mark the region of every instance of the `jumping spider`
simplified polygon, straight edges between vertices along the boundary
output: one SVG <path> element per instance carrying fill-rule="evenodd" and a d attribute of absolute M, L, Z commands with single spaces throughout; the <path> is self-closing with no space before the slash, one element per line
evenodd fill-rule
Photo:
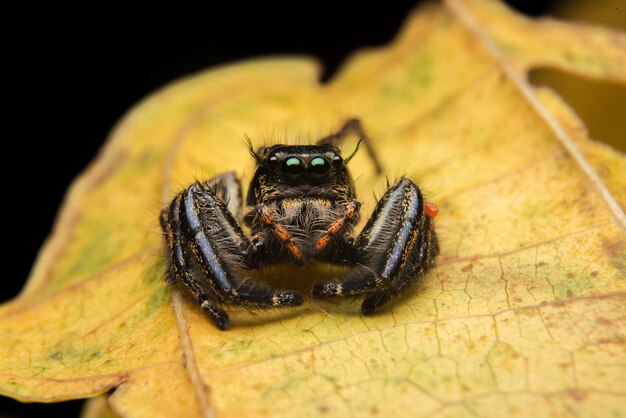
<path fill-rule="evenodd" d="M 170 282 L 178 281 L 190 294 L 219 329 L 228 329 L 230 317 L 219 307 L 230 304 L 251 307 L 300 306 L 304 297 L 297 291 L 271 289 L 269 285 L 243 279 L 246 270 L 288 261 L 299 266 L 313 260 L 350 266 L 351 270 L 340 280 L 317 282 L 312 289 L 313 298 L 322 299 L 334 296 L 365 296 L 360 311 L 365 315 L 373 314 L 433 265 L 439 250 L 438 243 L 431 218 L 436 215 L 436 206 L 425 202 L 419 189 L 410 179 L 403 177 L 388 188 L 377 204 L 368 222 L 356 239 L 352 236 L 354 225 L 358 222 L 361 203 L 355 199 L 354 185 L 346 166 L 357 150 L 343 160 L 337 145 L 348 135 L 354 133 L 365 146 L 379 173 L 381 166 L 359 121 L 352 118 L 337 132 L 318 141 L 316 145 L 277 145 L 249 151 L 258 164 L 243 206 L 240 182 L 233 173 L 225 173 L 207 181 L 194 183 L 174 198 L 170 205 L 161 212 L 160 218 L 168 249 Z M 251 229 L 252 239 L 245 235 L 239 224 L 240 219 Z"/>

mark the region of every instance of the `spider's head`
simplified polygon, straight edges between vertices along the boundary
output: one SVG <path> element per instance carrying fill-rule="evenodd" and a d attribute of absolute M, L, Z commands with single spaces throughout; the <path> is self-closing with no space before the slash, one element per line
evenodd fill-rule
<path fill-rule="evenodd" d="M 334 179 L 341 177 L 346 171 L 346 163 L 335 146 L 327 145 L 306 145 L 302 146 L 280 145 L 275 145 L 270 147 L 259 150 L 257 171 L 262 171 L 268 178 L 281 183 L 296 185 L 303 184 L 315 184 L 334 183 Z"/>
<path fill-rule="evenodd" d="M 257 168 L 250 188 L 254 195 L 258 196 L 268 191 L 275 196 L 279 195 L 285 197 L 312 196 L 325 196 L 331 194 L 353 194 L 352 182 L 347 169 L 347 164 L 352 155 L 343 159 L 338 148 L 332 145 L 323 144 L 315 145 L 279 145 L 259 149 L 251 153 L 257 162 Z"/>

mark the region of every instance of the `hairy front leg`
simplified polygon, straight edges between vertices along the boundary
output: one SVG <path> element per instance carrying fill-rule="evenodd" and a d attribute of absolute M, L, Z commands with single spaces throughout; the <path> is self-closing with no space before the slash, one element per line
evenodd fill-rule
<path fill-rule="evenodd" d="M 409 179 L 403 178 L 389 188 L 377 205 L 371 217 L 356 241 L 355 246 L 364 256 L 364 260 L 341 280 L 317 283 L 312 290 L 313 297 L 322 299 L 334 296 L 365 296 L 360 309 L 364 315 L 377 312 L 393 297 L 399 294 L 411 283 L 434 265 L 434 260 L 439 251 L 438 243 L 431 218 L 426 212 L 423 197 L 418 187 Z"/>
<path fill-rule="evenodd" d="M 198 302 L 203 310 L 220 329 L 228 328 L 228 315 L 218 306 L 227 304 L 262 307 L 271 306 L 297 306 L 302 304 L 303 298 L 298 292 L 272 289 L 268 285 L 251 281 L 245 279 L 245 269 L 252 266 L 246 264 L 248 253 L 253 247 L 228 209 L 227 204 L 220 199 L 213 189 L 204 184 L 196 182 L 173 200 L 172 205 L 161 214 L 162 227 L 166 235 L 170 260 L 170 273 Z"/>

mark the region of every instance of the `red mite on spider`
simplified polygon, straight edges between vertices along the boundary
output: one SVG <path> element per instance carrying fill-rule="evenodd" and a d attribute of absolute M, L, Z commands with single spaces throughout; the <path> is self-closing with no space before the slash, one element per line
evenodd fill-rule
<path fill-rule="evenodd" d="M 342 158 L 338 146 L 348 135 L 355 134 L 366 148 L 378 174 L 383 172 L 371 142 L 358 119 L 348 119 L 340 130 L 317 141 L 316 145 L 275 145 L 249 151 L 258 165 L 243 203 L 240 180 L 232 172 L 224 173 L 204 182 L 196 182 L 176 196 L 159 216 L 166 241 L 169 264 L 167 278 L 172 283 L 176 283 L 196 300 L 201 309 L 218 328 L 224 330 L 229 327 L 229 318 L 223 307 L 233 305 L 254 308 L 300 306 L 304 298 L 298 291 L 275 289 L 266 284 L 242 279 L 242 271 L 285 262 L 301 266 L 314 261 L 351 266 L 343 278 L 315 283 L 311 292 L 313 298 L 322 299 L 333 297 L 364 297 L 360 310 L 364 316 L 375 313 L 433 266 L 439 247 L 432 220 L 438 213 L 437 207 L 424 199 L 418 186 L 405 176 L 387 188 L 363 229 L 356 237 L 352 232 L 359 219 L 361 203 L 356 198 L 354 184 L 346 167 L 360 146 L 348 157 Z M 243 232 L 239 222 L 243 222 L 251 229 L 251 238 Z"/>

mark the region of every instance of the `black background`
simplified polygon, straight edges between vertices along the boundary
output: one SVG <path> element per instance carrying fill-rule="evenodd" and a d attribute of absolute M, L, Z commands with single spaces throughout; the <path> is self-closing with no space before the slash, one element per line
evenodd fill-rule
<path fill-rule="evenodd" d="M 248 6 L 235 2 L 221 3 L 219 8 L 176 3 L 167 7 L 151 5 L 117 5 L 107 2 L 99 6 L 59 2 L 40 9 L 34 7 L 5 14 L 5 18 L 16 25 L 8 37 L 8 59 L 4 66 L 11 72 L 5 80 L 4 103 L 11 109 L 5 119 L 3 164 L 3 235 L 9 249 L 2 264 L 5 268 L 0 289 L 0 303 L 14 297 L 20 290 L 42 243 L 49 232 L 67 187 L 94 157 L 115 122 L 135 103 L 150 92 L 176 78 L 217 64 L 254 56 L 277 54 L 304 54 L 316 56 L 324 62 L 327 79 L 350 52 L 358 48 L 385 44 L 392 39 L 416 1 L 396 1 L 384 5 L 361 2 L 318 2 L 312 4 L 272 5 L 261 1 Z M 0 417 L 27 417 L 47 414 L 78 415 L 82 401 L 48 405 L 20 403 L 0 396 Z M 508 2 L 527 15 L 543 14 L 553 2 L 515 0 Z"/>

